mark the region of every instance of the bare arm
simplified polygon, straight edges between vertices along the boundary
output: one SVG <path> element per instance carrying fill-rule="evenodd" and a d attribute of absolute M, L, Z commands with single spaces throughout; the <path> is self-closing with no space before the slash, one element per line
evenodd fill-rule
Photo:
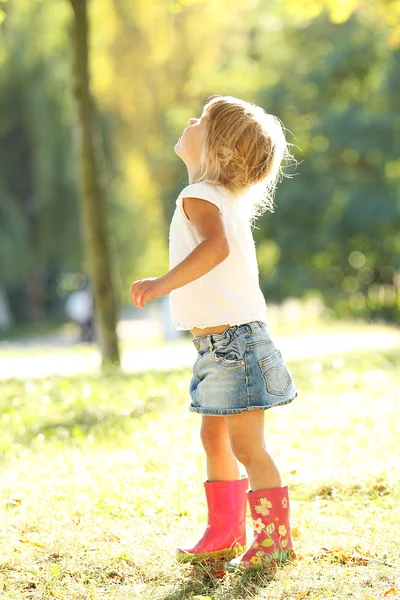
<path fill-rule="evenodd" d="M 195 227 L 200 238 L 205 238 L 201 242 L 183 261 L 178 264 L 161 278 L 168 292 L 185 285 L 197 279 L 213 269 L 227 258 L 230 252 L 229 244 L 221 214 L 217 206 L 205 200 L 196 198 L 184 198 L 183 203 L 185 213 Z"/>

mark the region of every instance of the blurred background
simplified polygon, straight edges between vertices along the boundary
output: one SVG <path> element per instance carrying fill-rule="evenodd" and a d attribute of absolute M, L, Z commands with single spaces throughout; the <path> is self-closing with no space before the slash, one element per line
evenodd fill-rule
<path fill-rule="evenodd" d="M 198 117 L 206 100 L 213 94 L 232 95 L 259 105 L 282 120 L 299 167 L 290 167 L 276 192 L 276 212 L 259 217 L 254 231 L 261 282 L 272 324 L 279 335 L 306 335 L 313 323 L 343 323 L 351 336 L 351 323 L 365 322 L 397 327 L 400 315 L 400 12 L 399 3 L 326 0 L 237 1 L 233 0 L 165 0 L 161 1 L 97 0 L 88 4 L 88 54 L 91 92 L 96 109 L 93 120 L 97 133 L 97 162 L 104 200 L 109 262 L 102 267 L 110 272 L 116 302 L 115 327 L 127 369 L 129 350 L 190 342 L 191 334 L 171 331 L 167 296 L 148 303 L 143 311 L 132 304 L 129 295 L 130 284 L 137 279 L 162 275 L 168 271 L 168 231 L 178 193 L 189 182 L 186 167 L 173 150 L 190 117 Z M 8 362 L 9 356 L 33 358 L 35 352 L 59 353 L 53 370 L 68 368 L 59 357 L 79 344 L 80 357 L 75 369 L 99 366 L 93 310 L 93 263 L 85 243 L 79 146 L 80 128 L 74 97 L 74 16 L 79 0 L 0 0 L 0 359 L 4 376 L 22 369 L 20 364 Z"/>

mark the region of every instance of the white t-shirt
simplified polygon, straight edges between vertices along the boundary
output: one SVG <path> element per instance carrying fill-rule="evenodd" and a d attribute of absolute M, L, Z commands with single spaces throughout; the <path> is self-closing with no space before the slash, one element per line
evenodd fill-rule
<path fill-rule="evenodd" d="M 234 195 L 223 186 L 203 182 L 188 185 L 182 190 L 176 201 L 176 208 L 171 221 L 169 235 L 169 270 L 184 260 L 201 242 L 196 229 L 184 212 L 182 205 L 182 198 L 195 197 L 207 200 L 217 206 L 221 212 L 229 242 L 230 255 L 209 272 L 197 279 L 170 292 L 169 297 L 173 330 L 188 330 L 195 327 L 202 328 L 211 327 L 223 324 L 238 325 L 251 321 L 260 321 L 267 322 L 267 309 L 264 297 L 259 286 L 259 276 L 255 245 L 245 205 L 241 201 L 241 197 Z"/>

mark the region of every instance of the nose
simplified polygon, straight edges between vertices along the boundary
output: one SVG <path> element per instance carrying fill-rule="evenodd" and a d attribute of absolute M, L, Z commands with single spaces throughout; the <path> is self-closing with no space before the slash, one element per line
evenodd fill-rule
<path fill-rule="evenodd" d="M 196 121 L 198 119 L 194 118 L 190 118 L 189 121 L 190 126 L 192 123 L 192 121 Z"/>

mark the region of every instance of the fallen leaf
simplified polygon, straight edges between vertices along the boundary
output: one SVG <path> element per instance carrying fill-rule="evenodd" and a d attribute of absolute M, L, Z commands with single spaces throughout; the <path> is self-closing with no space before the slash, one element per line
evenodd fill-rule
<path fill-rule="evenodd" d="M 296 538 L 299 537 L 299 531 L 298 527 L 293 527 L 291 530 L 292 537 Z"/>
<path fill-rule="evenodd" d="M 9 497 L 4 503 L 5 507 L 14 506 L 18 506 L 22 503 L 22 499 L 20 498 Z"/>
<path fill-rule="evenodd" d="M 397 594 L 397 592 L 395 588 L 393 587 L 391 588 L 384 593 L 384 597 L 385 597 L 390 594 Z"/>
<path fill-rule="evenodd" d="M 31 540 L 27 538 L 19 538 L 19 541 L 23 543 L 27 543 L 40 547 L 45 547 L 45 544 L 40 542 L 37 542 L 33 540 Z"/>
<path fill-rule="evenodd" d="M 298 594 L 297 595 L 295 598 L 295 600 L 300 600 L 306 596 L 308 595 L 309 591 L 310 590 L 305 590 L 307 591 L 302 591 Z"/>
<path fill-rule="evenodd" d="M 322 547 L 322 550 L 328 554 L 332 555 L 334 558 L 343 564 L 349 562 L 353 564 L 364 565 L 369 565 L 372 559 L 367 557 L 371 553 L 367 551 L 364 556 L 359 553 L 355 553 L 350 550 L 339 547 L 335 549 L 331 549 L 326 547 Z"/>
<path fill-rule="evenodd" d="M 224 569 L 220 569 L 213 572 L 212 571 L 212 576 L 215 578 L 219 578 L 223 577 L 226 573 L 226 570 Z"/>

